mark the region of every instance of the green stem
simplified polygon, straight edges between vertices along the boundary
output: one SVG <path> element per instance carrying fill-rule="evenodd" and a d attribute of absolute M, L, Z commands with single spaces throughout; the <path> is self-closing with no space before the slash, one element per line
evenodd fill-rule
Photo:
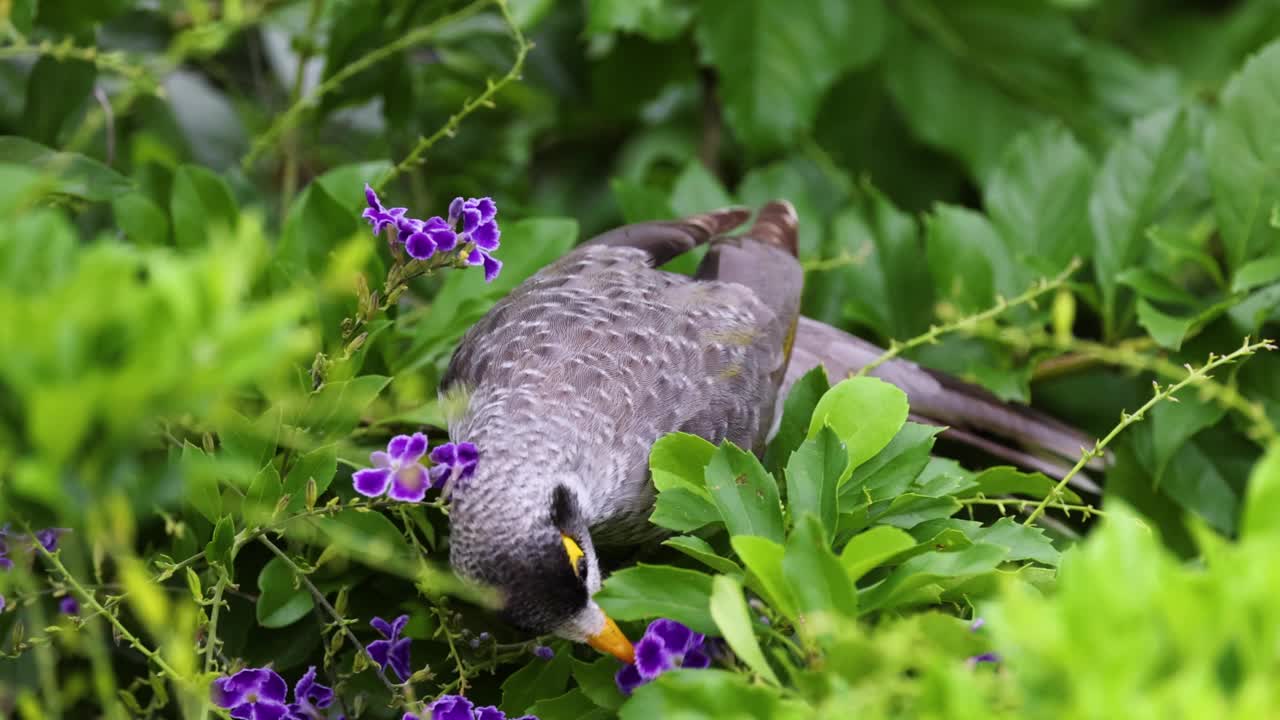
<path fill-rule="evenodd" d="M 223 604 L 223 593 L 228 583 L 228 576 L 226 570 L 219 570 L 219 577 L 215 585 L 212 600 L 212 607 L 205 637 L 205 652 L 204 671 L 207 675 L 215 670 L 217 648 L 220 643 L 217 634 L 221 608 Z M 213 706 L 209 698 L 206 698 L 202 716 L 206 718 L 210 717 Z"/>
<path fill-rule="evenodd" d="M 996 498 L 975 497 L 958 499 L 962 506 L 984 505 L 997 506 L 1003 514 L 1005 506 L 1012 506 L 1022 508 L 1038 505 L 1040 501 L 1036 500 L 1016 498 Z M 1105 517 L 1107 513 L 1090 505 L 1062 503 L 1052 503 L 1048 506 L 1053 509 L 1061 510 L 1067 513 L 1078 512 L 1086 516 L 1093 515 Z"/>
<path fill-rule="evenodd" d="M 1029 525 L 1039 518 L 1051 503 L 1059 501 L 1062 490 L 1074 476 L 1080 472 L 1089 461 L 1102 456 L 1104 449 L 1126 428 L 1144 418 L 1145 414 L 1160 402 L 1170 398 L 1186 386 L 1209 378 L 1209 372 L 1221 366 L 1251 355 L 1261 350 L 1275 350 L 1276 346 L 1268 339 L 1251 344 L 1248 337 L 1239 349 L 1225 356 L 1215 356 L 1211 354 L 1207 362 L 1198 369 L 1186 365 L 1187 375 L 1182 380 L 1163 389 L 1156 385 L 1157 392 L 1133 414 L 1122 413 L 1121 421 L 1105 436 L 1096 443 L 1094 448 L 1083 452 L 1081 457 L 1037 506 L 1022 524 Z"/>

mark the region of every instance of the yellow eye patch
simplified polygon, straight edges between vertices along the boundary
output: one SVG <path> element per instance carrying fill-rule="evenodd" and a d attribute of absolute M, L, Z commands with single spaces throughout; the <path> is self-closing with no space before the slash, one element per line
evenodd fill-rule
<path fill-rule="evenodd" d="M 562 542 L 564 546 L 572 569 L 577 576 L 581 578 L 585 567 L 585 553 L 573 539 L 567 535 L 562 534 Z"/>

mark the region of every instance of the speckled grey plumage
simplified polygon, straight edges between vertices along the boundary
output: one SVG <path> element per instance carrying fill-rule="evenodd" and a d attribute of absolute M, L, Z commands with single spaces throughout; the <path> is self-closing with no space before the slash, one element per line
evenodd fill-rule
<path fill-rule="evenodd" d="M 454 497 L 451 512 L 451 562 L 461 574 L 507 589 L 555 568 L 559 530 L 566 530 L 584 545 L 637 543 L 653 537 L 656 529 L 647 521 L 655 494 L 647 473 L 651 445 L 667 432 L 688 431 L 716 443 L 726 439 L 746 448 L 760 447 L 772 424 L 777 390 L 785 369 L 785 341 L 798 313 L 802 274 L 793 255 L 772 243 L 746 238 L 715 241 L 696 278 L 660 271 L 653 266 L 706 238 L 740 223 L 745 213 L 735 210 L 668 223 L 631 226 L 586 244 L 526 280 L 468 331 L 454 355 L 442 383 L 442 394 L 466 392 L 466 409 L 450 422 L 450 436 L 475 443 L 482 452 L 476 475 Z M 577 506 L 575 528 L 558 528 L 550 519 L 553 489 L 560 484 L 570 489 Z M 508 598 L 508 605 L 571 605 L 580 598 L 566 594 L 564 598 Z M 545 607 L 526 607 L 516 622 L 536 627 Z M 771 287 L 754 289 L 733 279 L 771 283 Z"/>

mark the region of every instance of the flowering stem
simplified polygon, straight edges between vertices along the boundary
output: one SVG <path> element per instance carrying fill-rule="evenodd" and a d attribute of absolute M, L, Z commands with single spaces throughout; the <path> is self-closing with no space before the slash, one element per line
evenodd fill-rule
<path fill-rule="evenodd" d="M 334 621 L 339 629 L 355 647 L 363 650 L 366 646 L 358 640 L 348 626 L 349 622 L 341 616 L 303 571 L 288 555 L 264 535 L 258 535 L 257 540 L 283 561 L 301 584 L 310 592 L 317 605 L 321 606 Z M 384 685 L 393 696 L 399 694 L 396 687 L 387 678 L 381 666 L 374 662 L 376 672 Z"/>
<path fill-rule="evenodd" d="M 1056 502 L 1066 484 L 1092 460 L 1102 456 L 1104 449 L 1126 428 L 1144 418 L 1146 413 L 1159 403 L 1167 399 L 1188 385 L 1208 379 L 1210 371 L 1262 350 L 1275 350 L 1276 346 L 1271 340 L 1263 340 L 1252 344 L 1247 337 L 1241 347 L 1226 356 L 1210 355 L 1208 361 L 1198 369 L 1186 365 L 1187 375 L 1181 381 L 1161 389 L 1157 383 L 1155 394 L 1134 413 L 1123 413 L 1119 423 L 1091 449 L 1084 451 L 1081 457 L 1036 507 L 1022 524 L 1029 525 L 1039 518 L 1052 502 Z"/>
<path fill-rule="evenodd" d="M 228 583 L 228 572 L 224 569 L 218 569 L 219 577 L 214 587 L 210 617 L 205 636 L 205 653 L 204 670 L 205 674 L 214 672 L 217 648 L 221 643 L 217 634 L 221 608 L 223 604 L 223 593 Z M 206 718 L 211 716 L 213 705 L 210 698 L 206 698 L 204 711 L 201 715 Z"/>
<path fill-rule="evenodd" d="M 904 342 L 892 341 L 888 350 L 858 371 L 854 376 L 864 376 L 879 366 L 900 355 L 919 346 L 936 342 L 939 337 L 945 334 L 978 326 L 982 322 L 995 318 L 1011 308 L 1026 304 L 1031 304 L 1041 296 L 1063 285 L 1067 280 L 1081 265 L 1079 258 L 1074 258 L 1060 274 L 1052 279 L 1042 279 L 1022 294 L 1010 300 L 1000 297 L 995 305 L 988 309 L 941 325 L 932 325 L 928 331 Z"/>
<path fill-rule="evenodd" d="M 453 635 L 448 626 L 445 614 L 438 607 L 432 606 L 432 612 L 437 618 L 440 624 L 440 629 L 446 639 L 458 673 L 458 678 L 456 682 L 459 694 L 465 694 L 467 687 L 466 675 L 464 666 L 453 638 Z"/>

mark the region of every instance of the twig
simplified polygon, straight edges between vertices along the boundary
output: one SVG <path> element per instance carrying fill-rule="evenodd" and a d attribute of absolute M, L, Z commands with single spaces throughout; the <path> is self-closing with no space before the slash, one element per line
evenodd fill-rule
<path fill-rule="evenodd" d="M 864 376 L 874 369 L 905 352 L 925 344 L 934 343 L 942 335 L 978 326 L 982 322 L 995 318 L 1011 308 L 1032 303 L 1041 296 L 1063 285 L 1067 280 L 1081 265 L 1081 261 L 1075 257 L 1059 275 L 1052 279 L 1042 279 L 1026 291 L 1010 300 L 1000 297 L 994 306 L 978 313 L 960 318 L 942 325 L 932 325 L 928 331 L 904 342 L 892 341 L 888 349 L 877 358 L 857 372 L 854 376 Z"/>
<path fill-rule="evenodd" d="M 1074 476 L 1081 471 L 1088 462 L 1102 455 L 1103 450 L 1126 428 L 1143 419 L 1146 413 L 1159 403 L 1167 399 L 1188 385 L 1209 378 L 1210 371 L 1262 350 L 1275 350 L 1276 346 L 1270 339 L 1253 343 L 1246 339 L 1239 349 L 1225 356 L 1210 355 L 1208 361 L 1198 369 L 1186 366 L 1187 376 L 1180 381 L 1162 389 L 1156 384 L 1157 392 L 1134 413 L 1123 413 L 1120 422 L 1105 436 L 1096 442 L 1094 448 L 1084 451 L 1081 457 L 1037 506 L 1022 524 L 1029 525 L 1041 516 L 1049 505 L 1061 497 L 1061 491 Z"/>

